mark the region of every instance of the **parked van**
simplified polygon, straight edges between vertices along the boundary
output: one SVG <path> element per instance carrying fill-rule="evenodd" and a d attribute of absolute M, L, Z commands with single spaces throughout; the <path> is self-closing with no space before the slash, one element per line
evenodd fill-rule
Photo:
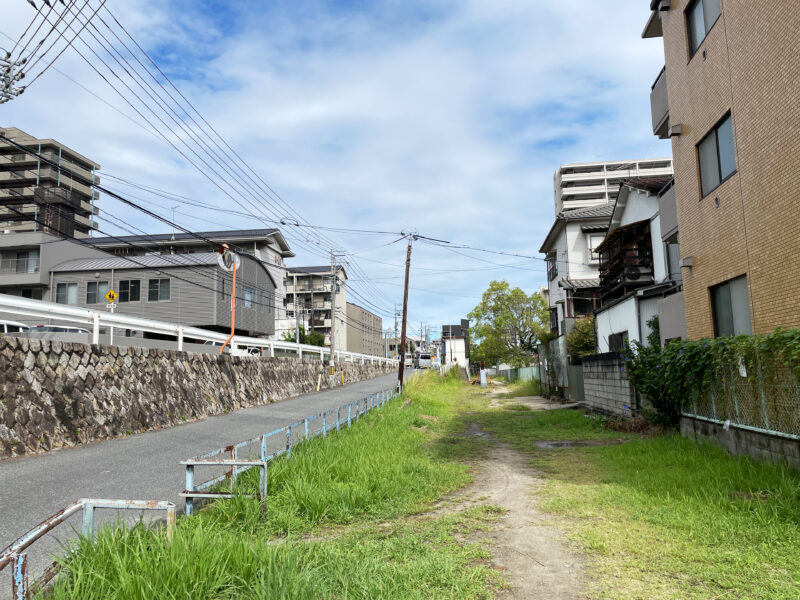
<path fill-rule="evenodd" d="M 0 321 L 0 334 L 15 333 L 26 332 L 31 328 L 23 323 L 12 321 Z"/>
<path fill-rule="evenodd" d="M 406 355 L 404 361 L 404 366 L 410 368 L 414 367 L 413 366 L 413 357 L 409 355 Z"/>

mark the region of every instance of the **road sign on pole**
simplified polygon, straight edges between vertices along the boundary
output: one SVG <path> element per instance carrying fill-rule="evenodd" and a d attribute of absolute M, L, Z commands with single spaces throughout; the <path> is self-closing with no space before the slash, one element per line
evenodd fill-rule
<path fill-rule="evenodd" d="M 112 289 L 111 289 L 106 293 L 105 298 L 109 304 L 113 304 L 117 298 L 118 296 L 116 292 Z"/>

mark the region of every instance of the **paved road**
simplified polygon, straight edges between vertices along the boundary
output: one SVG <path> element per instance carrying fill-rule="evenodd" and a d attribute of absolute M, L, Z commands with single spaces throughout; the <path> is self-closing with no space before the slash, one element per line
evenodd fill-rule
<path fill-rule="evenodd" d="M 0 461 L 0 549 L 69 503 L 80 497 L 167 500 L 175 502 L 181 512 L 183 504 L 178 495 L 184 486 L 184 473 L 179 461 L 228 444 L 253 437 L 291 423 L 301 418 L 351 402 L 394 385 L 397 376 L 393 374 L 322 392 L 298 397 L 274 404 L 246 409 L 171 428 L 93 444 L 43 455 Z M 45 538 L 35 545 L 41 546 L 35 554 L 52 554 L 58 550 L 57 540 Z M 0 599 L 9 594 L 8 577 L 5 571 L 0 578 Z M 42 557 L 31 562 L 42 564 Z"/>

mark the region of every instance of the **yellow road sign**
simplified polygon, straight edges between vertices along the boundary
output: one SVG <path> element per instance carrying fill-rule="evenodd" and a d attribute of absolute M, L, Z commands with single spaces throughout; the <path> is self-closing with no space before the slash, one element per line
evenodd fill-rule
<path fill-rule="evenodd" d="M 109 290 L 105 296 L 106 299 L 109 304 L 113 304 L 117 298 L 117 293 L 113 290 Z"/>

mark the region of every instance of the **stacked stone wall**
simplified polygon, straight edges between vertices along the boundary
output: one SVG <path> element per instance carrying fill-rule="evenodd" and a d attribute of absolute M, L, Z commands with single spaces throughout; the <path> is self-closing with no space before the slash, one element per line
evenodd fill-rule
<path fill-rule="evenodd" d="M 335 376 L 329 375 L 329 368 L 318 361 L 292 358 L 233 357 L 228 355 L 199 354 L 156 349 L 91 345 L 9 337 L 0 338 L 0 458 L 41 452 L 175 425 L 252 406 L 267 404 L 314 391 L 339 386 L 346 384 L 373 378 L 391 372 L 393 368 L 382 365 L 345 363 Z"/>

